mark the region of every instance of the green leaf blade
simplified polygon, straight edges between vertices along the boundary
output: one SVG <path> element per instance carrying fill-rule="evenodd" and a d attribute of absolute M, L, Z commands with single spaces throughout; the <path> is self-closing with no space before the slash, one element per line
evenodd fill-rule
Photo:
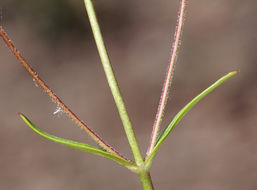
<path fill-rule="evenodd" d="M 114 154 L 106 151 L 97 147 L 83 143 L 70 140 L 58 137 L 47 133 L 43 131 L 30 121 L 27 117 L 22 114 L 19 114 L 22 120 L 35 132 L 43 137 L 47 139 L 64 145 L 70 147 L 96 155 L 110 159 L 124 166 L 130 170 L 134 172 L 137 170 L 136 165 L 132 162 L 117 156 L 117 155 Z"/>
<path fill-rule="evenodd" d="M 210 86 L 197 96 L 183 108 L 177 114 L 166 128 L 159 137 L 153 150 L 149 155 L 146 160 L 145 162 L 148 168 L 150 168 L 154 157 L 155 156 L 157 151 L 163 143 L 167 137 L 174 128 L 185 115 L 202 99 L 211 92 L 227 80 L 239 72 L 240 71 L 235 71 L 229 73 L 218 80 Z"/>

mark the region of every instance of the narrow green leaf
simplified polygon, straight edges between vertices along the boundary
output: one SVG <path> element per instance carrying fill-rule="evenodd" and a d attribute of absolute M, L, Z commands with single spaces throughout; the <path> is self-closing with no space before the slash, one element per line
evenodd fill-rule
<path fill-rule="evenodd" d="M 170 123 L 162 133 L 159 137 L 153 150 L 149 155 L 146 160 L 145 162 L 147 167 L 149 167 L 150 169 L 152 160 L 156 154 L 157 151 L 163 143 L 164 141 L 170 133 L 179 122 L 186 114 L 189 110 L 193 107 L 203 98 L 228 79 L 238 73 L 240 71 L 235 71 L 229 73 L 218 80 L 213 84 L 197 96 L 189 103 L 182 109 L 179 112 L 173 119 Z"/>
<path fill-rule="evenodd" d="M 96 155 L 111 159 L 112 160 L 124 166 L 135 173 L 136 169 L 137 166 L 133 163 L 125 159 L 123 159 L 119 157 L 112 153 L 106 151 L 97 147 L 92 146 L 87 144 L 82 143 L 61 138 L 47 133 L 43 131 L 32 123 L 27 117 L 22 114 L 19 114 L 20 116 L 27 125 L 34 131 L 45 138 L 58 143 L 77 149 L 83 151 Z"/>

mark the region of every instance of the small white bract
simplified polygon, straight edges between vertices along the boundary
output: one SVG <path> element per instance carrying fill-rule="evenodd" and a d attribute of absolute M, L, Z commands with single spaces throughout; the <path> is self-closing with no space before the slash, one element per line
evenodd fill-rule
<path fill-rule="evenodd" d="M 33 82 L 36 87 L 40 87 L 39 86 L 34 78 L 33 77 Z"/>
<path fill-rule="evenodd" d="M 53 113 L 55 116 L 56 114 L 60 115 L 64 112 L 63 111 L 61 107 L 57 106 L 55 111 Z"/>

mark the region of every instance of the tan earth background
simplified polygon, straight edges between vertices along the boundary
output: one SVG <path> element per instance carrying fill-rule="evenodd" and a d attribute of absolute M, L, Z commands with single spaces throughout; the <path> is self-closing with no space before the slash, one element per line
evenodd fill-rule
<path fill-rule="evenodd" d="M 232 78 L 199 103 L 179 124 L 163 145 L 153 164 L 152 177 L 156 190 L 257 190 L 257 20 L 257 1 L 249 0 L 195 0 L 188 2 L 188 7 L 183 38 L 169 100 L 162 126 L 162 130 L 180 109 L 196 95 L 226 73 L 235 70 L 241 70 L 240 74 Z M 36 87 L 32 80 L 1 39 L 0 42 L 0 190 L 98 190 L 102 189 L 123 190 L 137 190 L 142 189 L 137 176 L 112 161 L 51 142 L 34 133 L 18 116 L 19 111 L 24 113 L 40 128 L 54 135 L 95 145 L 90 138 L 63 114 L 54 115 L 56 107 L 41 89 Z M 128 157 L 133 159 L 99 59 L 82 0 L 25 0 L 1 0 L 0 5 L 1 24 L 17 47 L 35 70 L 70 108 L 95 131 L 114 147 Z M 135 130 L 142 152 L 146 151 L 169 58 L 179 4 L 179 0 L 94 0 L 95 5 L 111 60 Z"/>

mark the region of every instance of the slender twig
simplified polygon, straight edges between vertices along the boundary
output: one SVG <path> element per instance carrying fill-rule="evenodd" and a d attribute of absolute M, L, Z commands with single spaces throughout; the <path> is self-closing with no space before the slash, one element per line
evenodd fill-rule
<path fill-rule="evenodd" d="M 160 126 L 164 112 L 168 97 L 168 95 L 170 87 L 174 73 L 175 63 L 176 61 L 181 39 L 185 13 L 186 9 L 186 0 L 181 0 L 180 5 L 180 10 L 178 16 L 177 24 L 176 29 L 174 36 L 174 40 L 171 53 L 171 57 L 166 76 L 163 87 L 161 96 L 155 121 L 154 123 L 151 137 L 147 153 L 147 156 L 151 153 L 155 145 L 157 138 Z"/>
<path fill-rule="evenodd" d="M 142 156 L 133 130 L 131 122 L 129 117 L 123 100 L 114 74 L 111 65 L 105 46 L 104 41 L 102 37 L 101 31 L 97 20 L 93 4 L 92 4 L 91 0 L 84 0 L 85 5 L 88 15 L 91 26 L 96 43 L 102 64 L 107 78 L 108 83 L 115 101 L 121 119 L 123 124 L 126 135 L 128 139 L 129 144 L 135 159 L 136 163 L 140 166 L 143 162 Z"/>
<path fill-rule="evenodd" d="M 46 92 L 53 101 L 80 127 L 87 132 L 92 139 L 98 143 L 101 147 L 107 151 L 112 153 L 124 159 L 128 160 L 118 152 L 105 142 L 96 134 L 84 123 L 67 107 L 45 83 L 31 67 L 24 58 L 15 46 L 8 37 L 1 26 L 0 27 L 0 35 L 4 41 L 11 50 L 12 52 L 17 58 L 22 65 L 33 78 L 36 83 Z"/>

